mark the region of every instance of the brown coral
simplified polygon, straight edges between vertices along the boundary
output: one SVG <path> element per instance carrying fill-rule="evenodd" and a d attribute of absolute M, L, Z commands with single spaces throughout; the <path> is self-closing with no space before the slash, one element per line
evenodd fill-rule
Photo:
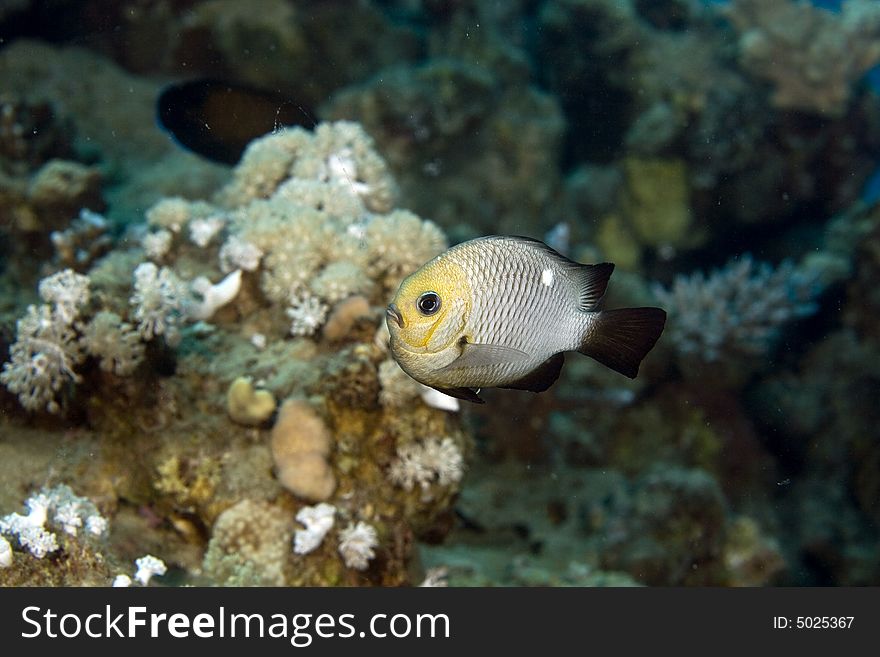
<path fill-rule="evenodd" d="M 336 478 L 327 460 L 332 444 L 332 439 L 326 424 L 307 402 L 290 398 L 281 406 L 276 423 L 271 432 L 271 447 L 278 480 L 290 492 L 309 501 L 325 501 L 331 497 L 336 488 Z"/>

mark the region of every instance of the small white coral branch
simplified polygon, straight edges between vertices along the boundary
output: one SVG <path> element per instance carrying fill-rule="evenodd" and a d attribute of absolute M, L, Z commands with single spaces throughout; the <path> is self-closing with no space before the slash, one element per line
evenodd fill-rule
<path fill-rule="evenodd" d="M 435 484 L 446 486 L 459 482 L 464 474 L 464 463 L 462 454 L 455 441 L 448 437 L 441 439 L 431 437 L 420 443 L 414 442 L 408 443 L 398 448 L 397 457 L 391 464 L 388 474 L 392 482 L 408 491 L 417 485 L 422 488 L 423 498 L 430 499 L 430 487 Z"/>
<path fill-rule="evenodd" d="M 300 509 L 296 516 L 296 520 L 305 526 L 305 529 L 296 529 L 294 537 L 294 552 L 298 554 L 306 554 L 316 549 L 321 543 L 326 535 L 334 526 L 336 509 L 332 504 L 321 503 L 314 506 L 307 506 Z"/>
<path fill-rule="evenodd" d="M 224 218 L 218 215 L 213 215 L 208 217 L 193 219 L 189 224 L 189 236 L 191 241 L 201 248 L 205 248 L 220 231 L 224 228 L 225 224 Z"/>
<path fill-rule="evenodd" d="M 290 334 L 297 336 L 308 336 L 314 334 L 324 322 L 328 312 L 328 308 L 319 298 L 302 293 L 292 293 L 290 300 L 291 307 L 287 309 L 286 313 L 291 320 Z"/>
<path fill-rule="evenodd" d="M 66 317 L 61 316 L 56 310 L 47 305 L 33 306 L 28 307 L 26 315 L 17 321 L 17 339 L 10 349 L 10 361 L 4 364 L 0 379 L 10 392 L 17 395 L 20 403 L 28 410 L 35 411 L 45 408 L 51 413 L 58 413 L 61 408 L 55 398 L 65 384 L 78 382 L 81 378 L 74 372 L 74 366 L 82 361 L 83 355 L 75 334 Z"/>
<path fill-rule="evenodd" d="M 167 566 L 162 560 L 154 556 L 148 554 L 143 557 L 138 558 L 135 562 L 137 569 L 135 575 L 135 579 L 140 582 L 143 586 L 147 586 L 153 576 L 163 576 L 167 571 Z"/>
<path fill-rule="evenodd" d="M 66 269 L 41 280 L 38 289 L 42 299 L 53 306 L 57 320 L 68 326 L 73 324 L 74 320 L 79 316 L 80 309 L 89 302 L 89 288 L 90 280 L 87 276 L 79 274 L 70 269 Z"/>
<path fill-rule="evenodd" d="M 151 340 L 154 336 L 164 335 L 170 343 L 176 342 L 178 335 L 178 327 L 184 316 L 184 311 L 188 298 L 186 287 L 168 267 L 159 268 L 151 262 L 144 262 L 137 266 L 133 273 L 134 281 L 134 291 L 129 301 L 135 308 L 134 315 L 138 322 L 137 330 L 144 340 Z"/>
<path fill-rule="evenodd" d="M 242 270 L 237 269 L 215 284 L 211 284 L 210 280 L 205 277 L 199 277 L 192 281 L 191 289 L 202 297 L 201 301 L 193 304 L 189 310 L 189 317 L 198 320 L 206 320 L 213 316 L 218 309 L 232 301 L 240 291 Z"/>
<path fill-rule="evenodd" d="M 378 545 L 378 536 L 375 528 L 362 521 L 354 523 L 339 532 L 339 552 L 346 566 L 358 570 L 363 570 L 367 568 L 370 560 L 375 556 L 375 549 Z"/>
<path fill-rule="evenodd" d="M 13 557 L 12 548 L 9 542 L 0 535 L 0 568 L 7 568 L 11 566 L 13 562 Z"/>
<path fill-rule="evenodd" d="M 75 495 L 70 487 L 65 485 L 59 485 L 52 488 L 44 489 L 24 502 L 29 512 L 25 515 L 14 513 L 0 518 L 0 533 L 15 538 L 22 547 L 39 559 L 59 549 L 56 535 L 46 529 L 48 524 L 60 529 L 72 536 L 76 536 L 85 523 L 86 531 L 95 536 L 101 536 L 107 531 L 107 521 L 100 514 L 96 506 L 88 499 Z"/>

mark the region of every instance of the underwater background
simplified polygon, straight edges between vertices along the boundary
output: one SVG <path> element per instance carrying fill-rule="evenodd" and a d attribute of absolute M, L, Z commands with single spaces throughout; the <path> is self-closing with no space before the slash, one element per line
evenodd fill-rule
<path fill-rule="evenodd" d="M 810 2 L 794 0 L 302 0 L 1 0 L 0 13 L 0 585 L 847 585 L 880 584 L 880 106 L 873 69 L 880 61 L 880 1 Z M 483 407 L 439 397 L 408 378 L 389 355 L 383 311 L 403 278 L 450 245 L 487 233 L 537 237 L 578 262 L 615 262 L 607 306 L 659 305 L 669 313 L 666 329 L 634 382 L 575 354 L 548 392 L 485 390 Z"/>

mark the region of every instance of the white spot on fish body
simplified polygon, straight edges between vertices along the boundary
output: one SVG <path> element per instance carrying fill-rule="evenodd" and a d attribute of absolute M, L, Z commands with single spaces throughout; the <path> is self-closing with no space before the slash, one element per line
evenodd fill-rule
<path fill-rule="evenodd" d="M 549 287 L 553 284 L 554 274 L 550 268 L 542 270 L 541 281 L 544 286 Z"/>

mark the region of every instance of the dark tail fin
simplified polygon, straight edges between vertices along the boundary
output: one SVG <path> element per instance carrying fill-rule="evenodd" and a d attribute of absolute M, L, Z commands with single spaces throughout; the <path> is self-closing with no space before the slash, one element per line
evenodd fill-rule
<path fill-rule="evenodd" d="M 610 368 L 630 378 L 635 378 L 642 360 L 653 347 L 663 330 L 667 315 L 662 309 L 646 307 L 603 311 L 596 314 L 585 336 L 579 352 L 591 357 Z"/>

